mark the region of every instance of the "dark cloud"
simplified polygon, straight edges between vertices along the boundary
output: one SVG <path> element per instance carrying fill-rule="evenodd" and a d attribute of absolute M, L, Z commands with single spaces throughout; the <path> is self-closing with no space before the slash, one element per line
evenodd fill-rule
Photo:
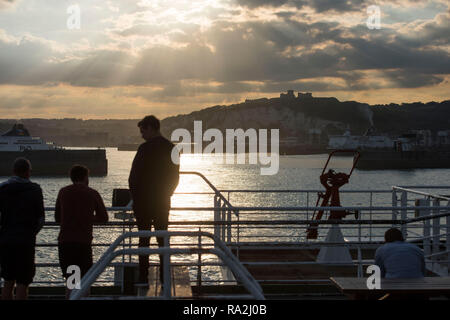
<path fill-rule="evenodd" d="M 0 39 L 0 84 L 40 85 L 62 82 L 77 86 L 105 87 L 123 85 L 156 85 L 164 89 L 148 94 L 152 97 L 168 95 L 179 96 L 190 96 L 205 93 L 227 94 L 252 91 L 277 92 L 290 88 L 299 88 L 299 79 L 303 90 L 316 91 L 345 90 L 358 90 L 382 88 L 388 85 L 400 88 L 413 88 L 441 83 L 443 74 L 450 74 L 450 57 L 446 47 L 449 43 L 448 35 L 450 30 L 448 14 L 443 14 L 432 21 L 411 26 L 409 35 L 387 28 L 373 31 L 362 25 L 346 29 L 335 22 L 302 22 L 290 20 L 289 15 L 285 15 L 281 21 L 254 21 L 234 23 L 225 20 L 217 21 L 206 31 L 193 24 L 187 30 L 185 25 L 180 24 L 177 33 L 143 24 L 114 33 L 126 37 L 151 33 L 169 32 L 173 41 L 187 44 L 183 47 L 153 46 L 134 54 L 114 48 L 90 51 L 82 56 L 68 57 L 52 49 L 50 43 L 34 38 L 25 38 L 17 43 Z M 371 73 L 386 80 L 377 82 L 367 80 Z M 327 1 L 318 1 L 324 8 Z M 218 85 L 208 85 L 215 81 Z"/>
<path fill-rule="evenodd" d="M 279 7 L 285 5 L 297 8 L 308 7 L 315 9 L 316 12 L 336 11 L 341 12 L 346 11 L 361 10 L 363 4 L 369 5 L 373 4 L 373 1 L 361 0 L 354 0 L 350 1 L 346 0 L 236 0 L 239 5 L 250 8 L 265 7 Z"/>

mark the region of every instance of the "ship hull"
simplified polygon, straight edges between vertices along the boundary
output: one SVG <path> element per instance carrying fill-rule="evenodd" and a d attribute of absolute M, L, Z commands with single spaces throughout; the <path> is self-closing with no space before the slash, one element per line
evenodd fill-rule
<path fill-rule="evenodd" d="M 15 159 L 19 157 L 24 157 L 30 160 L 32 167 L 32 176 L 68 176 L 70 168 L 74 165 L 77 164 L 83 165 L 89 168 L 91 176 L 106 176 L 108 172 L 108 164 L 106 156 L 106 152 L 104 149 L 92 150 L 70 150 L 63 149 L 59 150 L 31 150 L 20 152 L 0 152 L 0 176 L 9 176 L 12 172 L 12 165 Z"/>
<path fill-rule="evenodd" d="M 401 169 L 450 168 L 450 151 L 405 151 L 401 152 L 395 151 L 362 151 L 361 156 L 356 166 L 357 169 L 368 170 L 378 170 Z"/>

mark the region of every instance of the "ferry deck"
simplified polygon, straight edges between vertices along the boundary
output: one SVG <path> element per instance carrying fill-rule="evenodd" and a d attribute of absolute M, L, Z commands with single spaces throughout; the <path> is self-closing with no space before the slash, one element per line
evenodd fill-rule
<path fill-rule="evenodd" d="M 306 239 L 306 229 L 311 226 L 311 219 L 319 190 L 219 190 L 204 176 L 197 172 L 182 172 L 183 175 L 193 175 L 209 186 L 210 192 L 175 193 L 174 197 L 201 195 L 209 198 L 212 206 L 171 207 L 171 212 L 193 212 L 202 213 L 202 220 L 170 220 L 168 232 L 137 232 L 130 207 L 116 206 L 107 209 L 114 218 L 110 222 L 95 226 L 95 230 L 101 230 L 116 235 L 110 243 L 93 242 L 93 247 L 101 251 L 101 255 L 94 260 L 94 265 L 81 281 L 81 288 L 72 292 L 70 299 L 298 299 L 321 299 L 344 300 L 349 298 L 335 284 L 332 278 L 341 277 L 367 278 L 366 268 L 373 264 L 375 251 L 383 242 L 384 232 L 391 227 L 398 227 L 402 232 L 406 241 L 414 243 L 425 251 L 427 276 L 448 279 L 450 266 L 450 186 L 396 186 L 382 190 L 341 190 L 343 199 L 347 195 L 357 195 L 361 200 L 359 205 L 350 207 L 324 207 L 325 213 L 331 210 L 358 210 L 358 217 L 350 216 L 342 220 L 317 220 L 318 239 Z M 65 286 L 62 277 L 49 279 L 44 275 L 60 273 L 58 260 L 47 260 L 41 253 L 37 266 L 38 271 L 34 282 L 30 287 L 30 299 L 64 299 Z M 270 206 L 264 207 L 234 206 L 232 198 L 236 193 L 251 199 L 256 193 L 268 198 L 300 198 L 303 206 Z M 137 273 L 137 258 L 139 254 L 149 254 L 151 263 L 148 287 L 136 285 Z M 170 284 L 161 289 L 158 278 L 159 254 L 164 255 L 165 283 Z M 152 236 L 151 247 L 138 249 L 137 238 L 144 235 Z M 57 250 L 56 237 L 54 242 L 37 243 L 37 250 Z M 165 240 L 165 247 L 159 249 L 153 236 L 162 236 Z M 50 220 L 43 228 L 57 230 L 59 226 Z M 445 293 L 437 299 L 448 299 L 449 295 Z M 50 213 L 55 208 L 46 208 Z"/>

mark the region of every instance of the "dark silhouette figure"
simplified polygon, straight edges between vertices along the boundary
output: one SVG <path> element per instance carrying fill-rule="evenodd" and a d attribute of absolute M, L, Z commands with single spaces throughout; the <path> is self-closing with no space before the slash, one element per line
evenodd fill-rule
<path fill-rule="evenodd" d="M 85 166 L 75 165 L 70 169 L 70 178 L 74 184 L 64 187 L 59 191 L 56 203 L 55 214 L 55 221 L 61 225 L 58 240 L 58 247 L 60 266 L 64 277 L 66 278 L 71 275 L 67 273 L 67 268 L 72 265 L 77 265 L 80 269 L 82 278 L 93 264 L 92 250 L 93 228 L 93 223 L 104 223 L 108 221 L 108 215 L 103 201 L 99 193 L 95 190 L 89 187 L 89 171 Z M 70 290 L 66 290 L 66 297 L 70 295 Z"/>
<path fill-rule="evenodd" d="M 418 246 L 404 241 L 401 231 L 395 228 L 391 228 L 385 232 L 385 244 L 377 249 L 375 255 L 375 264 L 380 267 L 382 278 L 419 278 L 424 277 L 425 271 L 425 263 L 423 251 Z"/>
<path fill-rule="evenodd" d="M 155 230 L 167 230 L 170 206 L 170 200 L 173 193 L 178 184 L 179 178 L 179 165 L 172 162 L 171 156 L 174 145 L 160 134 L 160 122 L 155 116 L 147 116 L 138 123 L 142 137 L 147 141 L 140 145 L 133 162 L 129 178 L 129 185 L 133 201 L 133 208 L 137 224 L 139 230 L 151 230 L 152 224 Z M 139 256 L 139 282 L 148 282 L 148 271 L 149 265 L 148 256 Z M 149 247 L 150 238 L 139 238 L 139 247 Z M 161 262 L 160 275 L 161 283 L 163 283 L 163 262 L 162 255 L 160 255 L 160 264 Z M 164 245 L 163 238 L 158 237 L 157 242 L 160 247 Z"/>
<path fill-rule="evenodd" d="M 413 244 L 405 242 L 401 231 L 396 228 L 390 228 L 385 233 L 385 244 L 377 249 L 375 255 L 375 264 L 380 267 L 381 274 L 381 278 L 394 279 L 398 278 L 402 279 L 423 278 L 425 275 L 425 261 L 423 251 L 417 246 Z M 406 299 L 411 300 L 427 300 L 428 296 L 421 294 L 410 294 L 407 296 L 398 293 L 396 294 L 389 293 L 379 299 L 382 300 L 402 300 Z"/>
<path fill-rule="evenodd" d="M 2 290 L 2 300 L 12 300 L 14 287 L 16 284 L 16 294 L 15 298 L 18 300 L 27 299 L 28 295 L 28 286 L 33 280 L 35 273 L 35 252 L 36 236 L 43 226 L 45 221 L 45 214 L 42 191 L 39 185 L 30 181 L 31 171 L 31 163 L 26 158 L 19 158 L 15 160 L 13 167 L 14 176 L 0 185 L 0 254 L 1 276 L 6 281 Z"/>

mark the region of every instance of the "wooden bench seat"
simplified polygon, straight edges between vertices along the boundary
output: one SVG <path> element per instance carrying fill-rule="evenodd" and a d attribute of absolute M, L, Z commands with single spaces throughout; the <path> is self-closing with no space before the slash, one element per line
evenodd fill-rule
<path fill-rule="evenodd" d="M 440 296 L 450 296 L 450 277 L 428 277 L 416 279 L 381 279 L 381 289 L 369 289 L 367 286 L 367 278 L 341 277 L 331 277 L 330 280 L 338 287 L 340 291 L 346 295 L 356 299 L 361 299 L 373 297 L 380 297 L 387 294 L 391 294 L 392 296 L 408 298 L 408 296 L 421 296 L 425 297 Z"/>

